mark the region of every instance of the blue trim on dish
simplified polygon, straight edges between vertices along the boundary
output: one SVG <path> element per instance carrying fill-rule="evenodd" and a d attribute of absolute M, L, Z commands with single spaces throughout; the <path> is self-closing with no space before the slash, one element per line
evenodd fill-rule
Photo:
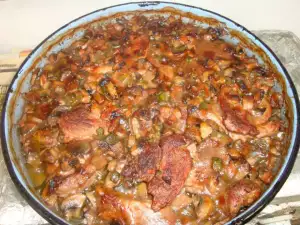
<path fill-rule="evenodd" d="M 9 87 L 2 110 L 1 129 L 2 150 L 6 165 L 10 175 L 18 190 L 30 205 L 33 208 L 48 221 L 52 224 L 67 224 L 69 223 L 50 210 L 34 196 L 26 185 L 22 177 L 17 168 L 13 163 L 12 156 L 7 140 L 9 140 L 9 123 L 7 114 L 13 97 L 13 92 L 16 88 L 19 80 L 24 75 L 23 72 L 27 70 L 43 50 L 43 45 L 46 45 L 49 41 L 53 40 L 59 35 L 80 25 L 91 22 L 97 18 L 119 12 L 150 9 L 160 9 L 169 6 L 187 12 L 206 17 L 212 17 L 224 23 L 230 28 L 237 30 L 249 38 L 257 45 L 262 48 L 274 64 L 278 70 L 283 76 L 286 87 L 287 93 L 291 100 L 293 107 L 294 120 L 293 123 L 293 134 L 291 138 L 291 143 L 284 163 L 276 178 L 264 194 L 255 203 L 229 222 L 226 225 L 242 224 L 249 220 L 266 206 L 276 195 L 286 180 L 293 166 L 299 149 L 300 131 L 300 121 L 299 114 L 300 110 L 299 101 L 296 89 L 287 71 L 277 57 L 269 47 L 257 37 L 244 27 L 228 18 L 214 12 L 197 7 L 183 4 L 155 1 L 153 2 L 134 2 L 117 5 L 101 9 L 95 11 L 80 17 L 63 26 L 43 40 L 30 54 L 22 64 L 13 79 Z"/>

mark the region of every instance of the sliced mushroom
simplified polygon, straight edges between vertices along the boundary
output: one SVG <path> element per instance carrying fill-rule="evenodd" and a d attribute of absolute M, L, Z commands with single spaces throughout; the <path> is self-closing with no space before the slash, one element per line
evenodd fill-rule
<path fill-rule="evenodd" d="M 200 201 L 199 201 L 197 206 L 196 207 L 196 212 L 197 216 L 200 220 L 204 220 L 205 219 L 212 213 L 214 208 L 214 204 L 210 197 L 205 195 L 203 196 L 201 196 Z"/>
<path fill-rule="evenodd" d="M 63 212 L 64 210 L 64 213 L 67 219 L 76 218 L 80 218 L 82 213 L 82 210 L 81 210 L 85 202 L 86 198 L 86 196 L 82 194 L 75 194 L 63 200 L 60 207 Z"/>

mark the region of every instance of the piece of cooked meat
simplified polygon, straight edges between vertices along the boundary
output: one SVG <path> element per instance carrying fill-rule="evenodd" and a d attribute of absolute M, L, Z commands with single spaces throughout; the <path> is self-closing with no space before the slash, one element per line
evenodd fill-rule
<path fill-rule="evenodd" d="M 266 123 L 261 125 L 258 125 L 257 128 L 259 132 L 260 133 L 256 136 L 260 138 L 261 137 L 269 136 L 274 134 L 274 133 L 278 132 L 278 131 L 280 127 L 280 121 L 270 121 Z"/>
<path fill-rule="evenodd" d="M 194 162 L 194 166 L 193 171 L 187 180 L 186 185 L 190 186 L 194 186 L 196 187 L 201 184 L 207 179 L 211 178 L 212 177 L 217 177 L 217 173 L 213 170 L 212 165 L 212 160 L 215 156 L 216 157 L 222 160 L 223 163 L 229 161 L 229 156 L 226 151 L 226 148 L 219 143 L 219 142 L 212 139 L 204 139 L 199 145 L 193 156 Z"/>
<path fill-rule="evenodd" d="M 98 201 L 98 212 L 100 217 L 108 221 L 112 224 L 116 224 L 125 225 L 129 223 L 130 219 L 129 215 L 127 214 L 125 206 L 122 203 L 122 199 L 118 198 L 118 196 L 113 194 L 115 192 L 109 193 L 103 192 L 102 189 L 98 189 L 96 194 L 100 195 L 100 201 Z"/>
<path fill-rule="evenodd" d="M 251 205 L 254 201 L 258 199 L 261 193 L 261 189 L 260 189 L 259 185 L 258 185 L 252 181 L 244 179 L 234 184 L 230 187 L 228 189 L 226 195 L 227 202 L 229 210 L 229 213 L 234 216 L 235 215 L 239 212 L 242 207 L 245 207 Z"/>
<path fill-rule="evenodd" d="M 93 165 L 89 165 L 85 168 L 82 168 L 80 172 L 73 174 L 62 180 L 61 180 L 57 186 L 54 191 L 57 195 L 63 197 L 73 194 L 79 193 L 93 184 L 96 180 L 96 176 L 95 171 L 96 173 L 96 169 Z"/>
<path fill-rule="evenodd" d="M 143 143 L 141 147 L 141 153 L 137 156 L 131 159 L 124 168 L 122 172 L 122 175 L 128 178 L 134 179 L 138 181 L 143 181 L 148 182 L 153 178 L 158 167 L 161 159 L 161 148 L 157 145 L 155 144 Z"/>
<path fill-rule="evenodd" d="M 223 107 L 224 113 L 224 124 L 227 129 L 232 132 L 240 133 L 245 135 L 249 134 L 254 136 L 255 134 L 256 136 L 257 132 L 256 128 L 252 125 L 246 120 L 238 116 L 234 110 L 227 108 Z"/>
<path fill-rule="evenodd" d="M 147 51 L 146 51 L 148 47 L 149 43 L 149 38 L 145 35 L 141 35 L 143 36 L 131 36 L 130 39 L 131 45 L 127 48 L 124 50 L 125 54 L 132 56 L 138 55 L 139 52 L 140 56 L 145 56 L 145 55 Z"/>
<path fill-rule="evenodd" d="M 179 148 L 185 145 L 186 143 L 183 135 L 172 135 L 162 139 L 160 144 L 162 148 L 162 158 L 160 168 L 161 174 L 157 173 L 153 179 L 149 182 L 148 187 L 148 192 L 153 195 L 152 208 L 155 212 L 166 206 L 173 201 L 180 191 L 183 186 L 190 171 L 192 167 L 192 160 L 190 155 L 188 151 L 184 148 Z"/>
<path fill-rule="evenodd" d="M 96 130 L 103 125 L 100 120 L 96 119 L 87 108 L 78 108 L 74 110 L 69 112 L 63 113 L 58 122 L 59 125 L 65 137 L 64 138 L 64 142 L 69 142 L 73 140 L 82 140 L 91 139 L 95 134 L 96 136 Z"/>
<path fill-rule="evenodd" d="M 224 86 L 222 89 L 219 96 L 219 101 L 221 108 L 223 111 L 223 122 L 225 126 L 229 131 L 234 132 L 245 135 L 249 135 L 254 136 L 258 134 L 256 127 L 251 124 L 247 119 L 247 115 L 245 111 L 238 107 L 234 107 L 230 105 L 229 101 L 227 98 L 227 93 L 229 87 Z"/>
<path fill-rule="evenodd" d="M 226 44 L 222 43 L 219 41 L 213 41 L 215 42 L 204 40 L 200 40 L 202 41 L 197 42 L 195 47 L 197 55 L 200 57 L 208 58 L 212 59 L 217 58 L 229 59 L 228 60 L 232 58 L 232 55 L 228 52 L 225 51 L 228 46 Z M 216 46 L 219 46 L 217 49 Z M 222 48 L 219 47 L 223 46 L 222 47 Z"/>
<path fill-rule="evenodd" d="M 186 143 L 185 139 L 183 135 L 172 135 L 165 137 L 161 139 L 160 145 L 163 149 L 163 154 L 166 153 L 167 153 L 172 149 L 180 147 L 186 144 Z"/>
<path fill-rule="evenodd" d="M 149 201 L 139 201 L 131 198 L 127 196 L 123 196 L 120 199 L 120 193 L 112 190 L 107 189 L 97 186 L 96 189 L 96 196 L 98 204 L 98 208 L 97 209 L 100 216 L 113 224 L 141 224 L 145 225 L 158 224 L 173 224 L 173 222 L 174 218 L 168 219 L 164 212 L 156 213 L 151 210 Z"/>

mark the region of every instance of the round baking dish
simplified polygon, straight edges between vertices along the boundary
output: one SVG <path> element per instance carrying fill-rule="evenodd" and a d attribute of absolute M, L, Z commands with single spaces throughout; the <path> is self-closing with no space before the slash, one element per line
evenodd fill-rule
<path fill-rule="evenodd" d="M 211 25 L 217 21 L 218 25 L 224 26 L 236 35 L 227 37 L 229 42 L 236 43 L 240 41 L 240 37 L 249 44 L 249 53 L 268 61 L 281 75 L 284 92 L 289 103 L 290 118 L 290 143 L 285 160 L 277 176 L 269 187 L 256 202 L 226 224 L 242 224 L 246 222 L 259 212 L 271 201 L 287 179 L 291 171 L 296 158 L 299 147 L 300 131 L 300 122 L 299 115 L 300 109 L 298 96 L 294 85 L 287 71 L 276 56 L 269 47 L 248 30 L 237 23 L 225 17 L 213 12 L 196 7 L 182 4 L 162 2 L 137 2 L 113 6 L 95 11 L 72 21 L 56 31 L 39 44 L 26 59 L 14 77 L 9 87 L 3 107 L 1 125 L 2 131 L 1 135 L 2 149 L 6 164 L 10 175 L 17 188 L 21 194 L 31 206 L 43 217 L 52 224 L 70 224 L 58 214 L 49 209 L 35 192 L 26 173 L 19 139 L 17 122 L 22 114 L 24 102 L 20 94 L 29 90 L 30 86 L 31 70 L 36 67 L 43 66 L 43 57 L 50 53 L 56 52 L 65 47 L 81 36 L 82 32 L 81 28 L 86 24 L 90 23 L 100 18 L 105 18 L 113 14 L 141 10 L 150 11 L 157 10 L 165 12 L 169 10 L 180 13 L 187 17 L 192 16 L 198 16 L 205 19 L 201 26 Z"/>

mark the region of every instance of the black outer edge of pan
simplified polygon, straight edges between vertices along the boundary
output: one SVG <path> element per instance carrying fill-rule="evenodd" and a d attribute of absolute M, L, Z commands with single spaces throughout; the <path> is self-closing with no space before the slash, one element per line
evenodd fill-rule
<path fill-rule="evenodd" d="M 56 33 L 74 22 L 97 12 L 120 6 L 133 5 L 137 5 L 142 8 L 153 5 L 158 5 L 162 3 L 173 5 L 178 5 L 198 9 L 218 16 L 233 23 L 249 34 L 255 39 L 259 41 L 271 54 L 276 60 L 282 69 L 295 98 L 297 118 L 298 118 L 294 145 L 284 171 L 279 178 L 278 182 L 274 185 L 273 189 L 269 190 L 267 194 L 264 198 L 260 198 L 255 204 L 255 207 L 251 208 L 251 210 L 247 209 L 242 213 L 227 223 L 227 225 L 234 225 L 243 224 L 250 220 L 264 208 L 275 196 L 281 188 L 290 174 L 296 159 L 300 143 L 300 117 L 299 119 L 300 107 L 299 98 L 296 89 L 288 72 L 279 59 L 269 47 L 253 33 L 241 25 L 226 17 L 212 11 L 198 7 L 185 4 L 160 1 L 148 1 L 144 2 L 133 2 L 125 3 L 103 8 L 81 16 L 61 27 L 44 39 L 28 56 L 21 65 L 19 69 L 13 78 L 7 92 L 2 109 L 1 128 L 1 139 L 2 151 L 8 171 L 18 191 L 34 210 L 38 212 L 43 218 L 52 224 L 67 225 L 68 223 L 61 218 L 45 208 L 42 203 L 33 199 L 28 191 L 21 183 L 18 179 L 13 169 L 13 164 L 9 155 L 8 144 L 6 143 L 5 124 L 5 116 L 7 111 L 7 107 L 9 95 L 13 92 L 12 86 L 18 78 L 18 74 L 21 72 L 23 67 L 35 51 Z"/>

